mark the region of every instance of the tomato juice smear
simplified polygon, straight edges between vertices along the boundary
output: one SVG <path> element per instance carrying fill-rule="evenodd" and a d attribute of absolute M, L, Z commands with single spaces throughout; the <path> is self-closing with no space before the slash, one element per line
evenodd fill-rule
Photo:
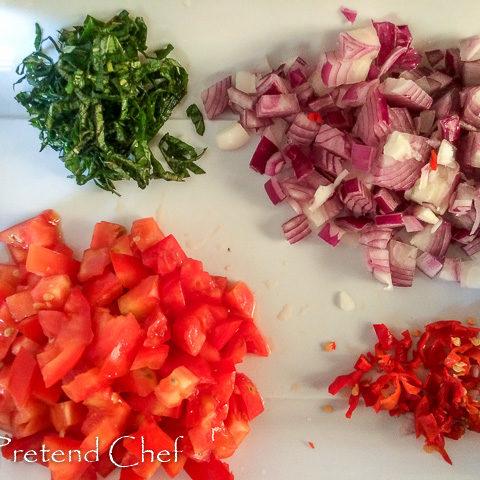
<path fill-rule="evenodd" d="M 478 336 L 480 329 L 472 326 L 475 322 L 468 318 L 466 327 L 458 321 L 439 321 L 426 325 L 424 331 L 414 331 L 411 336 L 408 330 L 402 331 L 402 338 L 398 340 L 384 324 L 375 324 L 374 328 L 378 339 L 373 352 L 360 355 L 351 373 L 337 377 L 329 387 L 329 392 L 335 396 L 343 387 L 350 387 L 349 408 L 346 415 L 349 419 L 358 405 L 361 396 L 367 406 L 373 407 L 377 413 L 382 410 L 387 410 L 392 417 L 410 412 L 414 413 L 416 437 L 425 436 L 425 451 L 439 451 L 446 462 L 452 463 L 445 449 L 445 438 L 460 439 L 467 429 L 480 433 L 480 340 Z M 415 349 L 412 345 L 412 336 L 420 337 Z"/>
<path fill-rule="evenodd" d="M 74 259 L 72 250 L 62 241 L 59 216 L 50 210 L 0 233 L 0 241 L 6 244 L 13 261 L 12 265 L 0 265 L 0 429 L 12 434 L 13 440 L 2 448 L 2 455 L 9 460 L 21 460 L 29 449 L 37 453 L 37 462 L 50 468 L 53 480 L 88 480 L 107 475 L 119 464 L 135 466 L 121 469 L 121 480 L 149 479 L 161 466 L 171 478 L 184 470 L 194 480 L 226 480 L 234 478 L 224 460 L 232 455 L 249 431 L 249 422 L 263 411 L 263 401 L 252 381 L 235 368 L 247 353 L 268 356 L 271 351 L 253 319 L 255 303 L 252 293 L 244 282 L 230 283 L 226 277 L 208 275 L 200 261 L 189 258 L 172 235 L 165 236 L 152 217 L 134 221 L 129 234 L 123 226 L 108 222 L 96 223 L 89 249 L 84 250 L 81 262 Z M 41 448 L 64 452 L 98 450 L 98 461 L 55 462 L 39 455 Z M 139 462 L 143 447 L 156 452 L 173 452 L 178 439 L 180 454 L 158 461 Z M 110 455 L 113 444 L 115 455 Z"/>

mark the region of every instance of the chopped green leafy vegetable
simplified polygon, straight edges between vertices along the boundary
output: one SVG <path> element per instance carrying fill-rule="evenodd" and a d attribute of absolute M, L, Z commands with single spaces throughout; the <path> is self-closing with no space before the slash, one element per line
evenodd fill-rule
<path fill-rule="evenodd" d="M 203 135 L 205 131 L 205 128 L 203 116 L 201 112 L 196 104 L 193 104 L 188 107 L 186 111 L 187 115 L 192 121 L 195 127 L 196 132 L 200 135 Z"/>
<path fill-rule="evenodd" d="M 189 171 L 195 174 L 202 174 L 206 172 L 193 162 L 195 162 L 203 155 L 206 149 L 203 149 L 198 155 L 193 147 L 182 141 L 177 138 L 173 137 L 166 133 L 159 142 L 159 148 L 166 162 L 172 171 L 174 175 L 170 175 L 169 180 L 175 180 L 180 181 L 185 177 L 189 177 Z"/>
<path fill-rule="evenodd" d="M 146 52 L 147 27 L 142 18 L 132 18 L 125 10 L 105 23 L 91 16 L 87 16 L 83 25 L 61 30 L 58 41 L 48 37 L 58 55 L 56 61 L 44 51 L 40 26 L 36 24 L 35 51 L 26 57 L 16 70 L 21 77 L 16 83 L 27 82 L 31 89 L 17 93 L 16 100 L 24 106 L 30 115 L 30 123 L 40 130 L 41 150 L 48 146 L 59 152 L 61 160 L 80 186 L 91 180 L 102 189 L 115 192 L 114 181 L 132 178 L 141 189 L 146 187 L 151 179 L 181 180 L 189 175 L 187 169 L 196 174 L 204 171 L 192 163 L 200 157 L 193 148 L 168 135 L 164 143 L 171 154 L 165 166 L 152 155 L 149 143 L 158 132 L 187 91 L 188 73 L 178 62 L 168 56 L 173 48 L 171 44 L 149 56 Z M 184 155 L 178 157 L 180 150 Z"/>

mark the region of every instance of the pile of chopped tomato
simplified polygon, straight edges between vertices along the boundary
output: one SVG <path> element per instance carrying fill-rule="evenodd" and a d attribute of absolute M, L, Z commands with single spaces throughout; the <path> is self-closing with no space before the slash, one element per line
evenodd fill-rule
<path fill-rule="evenodd" d="M 109 474 L 115 467 L 109 456 L 110 447 L 119 437 L 130 436 L 114 446 L 115 463 L 138 466 L 121 469 L 121 480 L 149 479 L 161 466 L 171 478 L 184 469 L 193 480 L 225 480 L 234 478 L 223 459 L 231 456 L 249 431 L 249 422 L 263 411 L 263 402 L 255 386 L 247 376 L 235 370 L 247 352 L 268 357 L 269 347 L 252 319 L 255 305 L 253 294 L 243 282 L 230 284 L 226 277 L 208 275 L 199 261 L 188 258 L 172 234 L 165 236 L 151 217 L 135 221 L 129 234 L 122 225 L 106 222 L 96 223 L 89 249 L 85 250 L 81 261 L 74 260 L 72 251 L 62 240 L 59 228 L 59 218 L 51 210 L 0 233 L 0 241 L 6 244 L 15 264 L 0 266 L 0 429 L 12 433 L 13 441 L 1 451 L 5 458 L 14 459 L 14 451 L 39 450 L 43 444 L 52 451 L 79 449 L 82 453 L 94 449 L 99 438 L 99 461 L 43 462 L 51 471 L 53 480 L 89 480 Z M 173 452 L 175 438 L 180 437 L 178 459 L 140 462 L 140 438 L 145 437 L 145 449 Z"/>
<path fill-rule="evenodd" d="M 387 410 L 392 416 L 412 412 L 415 419 L 415 429 L 417 437 L 425 436 L 425 449 L 438 451 L 449 464 L 451 461 L 445 449 L 445 438 L 459 439 L 467 429 L 480 433 L 480 340 L 477 336 L 480 329 L 463 325 L 457 321 L 440 321 L 427 325 L 418 342 L 416 348 L 412 348 L 412 340 L 408 330 L 404 331 L 400 340 L 396 338 L 384 324 L 374 325 L 378 340 L 373 353 L 362 354 L 357 361 L 352 373 L 337 377 L 329 387 L 329 392 L 335 396 L 343 387 L 351 387 L 348 410 L 346 414 L 348 419 L 357 406 L 361 394 L 366 405 L 374 408 L 377 413 L 381 410 Z"/>

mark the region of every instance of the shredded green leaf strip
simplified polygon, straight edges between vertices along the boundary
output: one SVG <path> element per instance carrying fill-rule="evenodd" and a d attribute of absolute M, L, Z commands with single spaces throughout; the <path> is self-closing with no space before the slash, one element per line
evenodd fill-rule
<path fill-rule="evenodd" d="M 179 181 L 189 176 L 188 172 L 204 173 L 197 165 L 188 166 L 200 157 L 188 157 L 185 164 L 165 159 L 165 166 L 152 155 L 149 143 L 170 116 L 172 111 L 186 94 L 188 81 L 187 71 L 175 60 L 167 57 L 173 48 L 170 44 L 152 56 L 146 54 L 147 27 L 141 17 L 132 18 L 125 10 L 105 23 L 91 16 L 86 17 L 83 25 L 61 30 L 57 41 L 49 37 L 42 39 L 41 27 L 36 23 L 35 51 L 26 57 L 16 70 L 21 77 L 16 83 L 27 82 L 30 88 L 16 95 L 16 100 L 25 107 L 30 116 L 30 123 L 40 130 L 41 150 L 48 146 L 59 152 L 60 157 L 79 185 L 92 181 L 101 188 L 115 193 L 114 181 L 126 179 L 134 179 L 140 188 L 145 188 L 154 177 Z M 48 38 L 59 55 L 55 61 L 43 48 Z M 168 136 L 172 145 L 178 140 Z"/>
<path fill-rule="evenodd" d="M 205 131 L 205 126 L 203 116 L 201 112 L 196 104 L 192 104 L 187 108 L 186 112 L 187 116 L 191 119 L 196 131 L 198 135 L 203 135 Z"/>

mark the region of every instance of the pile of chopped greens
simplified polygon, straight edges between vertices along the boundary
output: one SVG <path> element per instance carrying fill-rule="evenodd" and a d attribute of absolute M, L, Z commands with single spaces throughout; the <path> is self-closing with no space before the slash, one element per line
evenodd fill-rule
<path fill-rule="evenodd" d="M 170 44 L 148 56 L 146 42 L 147 28 L 142 18 L 131 18 L 126 10 L 105 23 L 88 15 L 82 26 L 61 30 L 57 41 L 50 37 L 43 40 L 40 26 L 36 25 L 35 51 L 25 58 L 16 70 L 21 77 L 16 83 L 27 81 L 31 88 L 17 94 L 16 99 L 30 113 L 30 123 L 40 130 L 41 150 L 49 146 L 60 153 L 60 158 L 80 186 L 91 180 L 102 189 L 115 192 L 114 181 L 132 178 L 143 190 L 151 179 L 162 178 L 166 180 L 181 181 L 191 173 L 199 174 L 205 172 L 195 163 L 204 152 L 197 153 L 194 148 L 167 134 L 161 139 L 160 146 L 164 161 L 154 158 L 149 144 L 187 92 L 188 73 L 176 60 L 167 57 L 173 48 Z M 199 134 L 204 132 L 203 117 L 195 105 L 189 107 L 189 114 Z M 46 40 L 50 40 L 55 59 L 49 56 L 43 47 Z"/>

